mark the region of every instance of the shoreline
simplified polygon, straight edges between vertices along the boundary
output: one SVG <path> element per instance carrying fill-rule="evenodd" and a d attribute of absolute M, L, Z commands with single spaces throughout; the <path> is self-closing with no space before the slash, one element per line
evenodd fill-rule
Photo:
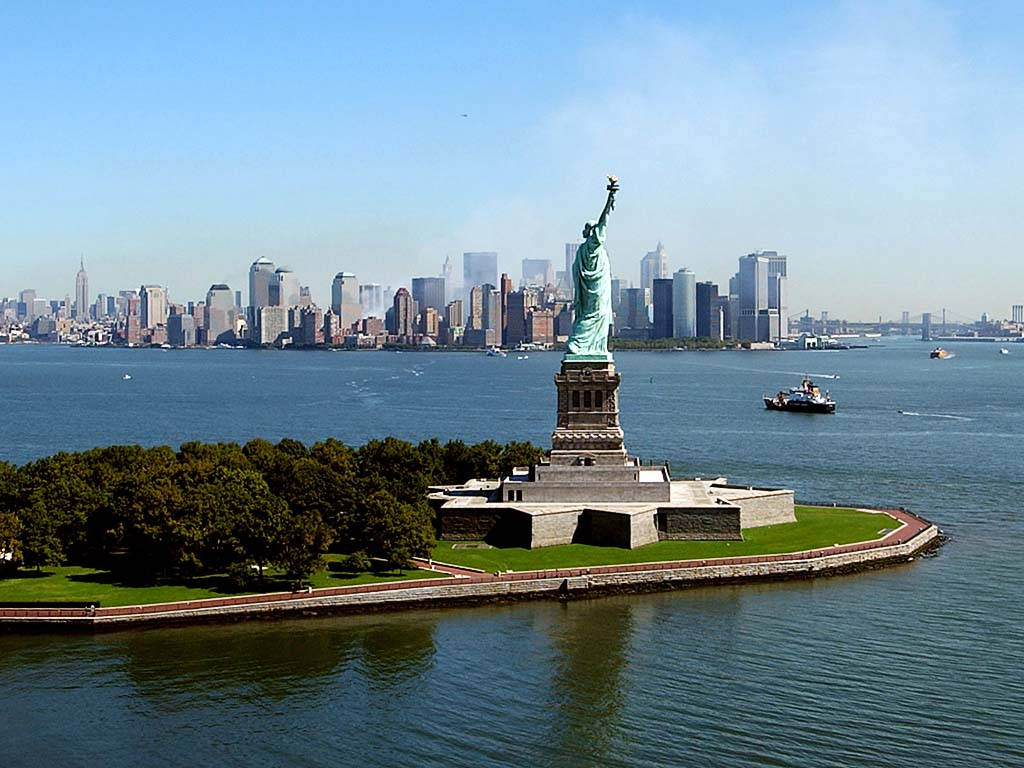
<path fill-rule="evenodd" d="M 917 556 L 941 546 L 944 540 L 939 528 L 927 520 L 904 510 L 884 509 L 904 524 L 878 540 L 790 553 L 620 565 L 580 567 L 492 574 L 430 562 L 432 569 L 449 573 L 449 579 L 423 579 L 275 593 L 103 608 L 0 608 L 0 631 L 113 631 L 126 628 L 374 612 L 430 607 L 466 606 L 543 599 L 583 599 L 606 595 L 686 589 L 690 587 L 813 578 L 867 571 L 913 561 Z"/>

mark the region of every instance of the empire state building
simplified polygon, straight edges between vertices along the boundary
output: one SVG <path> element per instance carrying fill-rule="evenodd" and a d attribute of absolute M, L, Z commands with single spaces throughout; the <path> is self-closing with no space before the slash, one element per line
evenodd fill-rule
<path fill-rule="evenodd" d="M 88 278 L 84 266 L 84 256 L 80 263 L 80 269 L 77 273 L 76 278 L 76 291 L 75 314 L 76 319 L 84 321 L 88 320 L 89 308 Z"/>

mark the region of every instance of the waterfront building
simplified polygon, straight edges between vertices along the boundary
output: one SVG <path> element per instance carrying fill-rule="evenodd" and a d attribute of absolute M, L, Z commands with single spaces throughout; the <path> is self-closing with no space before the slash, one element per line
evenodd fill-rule
<path fill-rule="evenodd" d="M 260 258 L 251 264 L 249 271 L 249 305 L 255 313 L 262 307 L 271 305 L 270 296 L 271 286 L 274 282 L 275 264 L 266 258 Z"/>
<path fill-rule="evenodd" d="M 446 306 L 446 288 L 445 277 L 413 277 L 412 282 L 412 297 L 417 303 L 421 313 L 430 306 L 440 313 Z"/>
<path fill-rule="evenodd" d="M 414 300 L 408 290 L 403 287 L 397 290 L 393 299 L 393 324 L 389 331 L 407 342 L 411 341 L 415 331 L 415 320 L 416 312 Z"/>
<path fill-rule="evenodd" d="M 467 307 L 471 309 L 472 305 L 470 298 L 470 293 L 473 287 L 480 285 L 487 284 L 493 287 L 498 284 L 497 257 L 497 252 L 464 252 L 463 257 L 463 297 Z"/>
<path fill-rule="evenodd" d="M 711 339 L 719 341 L 723 339 L 722 320 L 722 311 L 719 302 L 718 285 L 710 281 L 705 281 L 696 284 L 696 337 Z"/>
<path fill-rule="evenodd" d="M 423 335 L 428 336 L 436 339 L 439 334 L 440 316 L 436 308 L 432 306 L 429 306 L 419 312 L 420 327 L 419 332 Z"/>
<path fill-rule="evenodd" d="M 204 311 L 204 332 L 205 343 L 210 346 L 223 343 L 233 343 L 235 339 L 235 326 L 236 312 L 233 293 L 227 284 L 213 284 L 207 293 Z"/>
<path fill-rule="evenodd" d="M 81 321 L 85 321 L 89 319 L 89 301 L 88 278 L 87 274 L 84 268 L 84 257 L 80 257 L 80 268 L 76 275 L 76 286 L 75 317 Z"/>
<path fill-rule="evenodd" d="M 324 315 L 321 309 L 315 306 L 302 307 L 301 312 L 301 342 L 296 342 L 306 346 L 316 346 L 324 343 L 324 337 L 323 333 L 324 323 Z"/>
<path fill-rule="evenodd" d="M 752 253 L 739 258 L 739 323 L 738 338 L 745 341 L 768 341 L 768 334 L 762 332 L 766 329 L 761 325 L 759 318 L 766 316 L 768 308 L 768 258 L 761 253 Z"/>
<path fill-rule="evenodd" d="M 173 314 L 168 317 L 167 326 L 167 339 L 169 344 L 176 347 L 193 347 L 196 343 L 196 332 L 195 321 L 191 314 L 182 314 Z"/>
<path fill-rule="evenodd" d="M 642 288 L 626 288 L 622 293 L 620 309 L 623 320 L 623 329 L 629 329 L 631 338 L 647 338 L 649 330 L 648 303 L 646 290 Z"/>
<path fill-rule="evenodd" d="M 654 278 L 653 283 L 652 298 L 654 318 L 652 332 L 652 338 L 671 338 L 674 333 L 673 308 L 673 300 L 674 280 L 670 278 Z"/>
<path fill-rule="evenodd" d="M 502 273 L 500 280 L 499 288 L 501 295 L 501 344 L 507 344 L 508 306 L 509 295 L 512 291 L 512 281 L 507 273 Z"/>
<path fill-rule="evenodd" d="M 466 328 L 475 330 L 484 328 L 483 319 L 483 286 L 473 286 L 470 291 L 469 308 L 467 319 Z"/>
<path fill-rule="evenodd" d="M 552 261 L 547 259 L 524 258 L 522 261 L 522 286 L 538 286 L 543 287 L 554 283 L 554 271 Z"/>
<path fill-rule="evenodd" d="M 667 255 L 663 244 L 659 241 L 654 251 L 648 252 L 641 260 L 641 277 L 640 286 L 648 290 L 653 298 L 654 280 L 670 278 Z"/>
<path fill-rule="evenodd" d="M 673 274 L 673 296 L 672 301 L 673 323 L 673 337 L 678 338 L 691 338 L 696 336 L 696 285 L 695 274 L 687 268 L 682 268 Z"/>
<path fill-rule="evenodd" d="M 287 308 L 301 306 L 301 291 L 296 274 L 286 267 L 280 267 L 275 270 L 269 286 L 269 298 L 270 306 L 281 306 Z"/>
<path fill-rule="evenodd" d="M 257 323 L 256 342 L 262 345 L 282 345 L 288 341 L 290 329 L 289 318 L 289 309 L 283 306 L 271 305 L 260 308 L 257 314 Z"/>
<path fill-rule="evenodd" d="M 554 344 L 554 312 L 548 308 L 535 307 L 528 312 L 526 325 L 527 339 L 532 344 Z"/>
<path fill-rule="evenodd" d="M 168 300 L 166 288 L 156 285 L 142 285 L 139 292 L 141 303 L 141 328 L 151 330 L 166 323 L 168 312 Z"/>
<path fill-rule="evenodd" d="M 332 294 L 331 309 L 333 313 L 339 317 L 339 324 L 346 334 L 362 315 L 359 286 L 356 277 L 353 273 L 343 271 L 336 274 L 332 283 Z"/>
<path fill-rule="evenodd" d="M 538 305 L 536 289 L 523 288 L 508 295 L 508 307 L 505 343 L 509 346 L 513 347 L 528 340 L 530 336 L 527 323 L 528 311 Z"/>

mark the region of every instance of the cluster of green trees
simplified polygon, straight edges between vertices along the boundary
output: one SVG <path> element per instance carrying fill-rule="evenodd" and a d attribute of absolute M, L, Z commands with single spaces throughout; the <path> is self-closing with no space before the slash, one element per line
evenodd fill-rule
<path fill-rule="evenodd" d="M 416 445 L 389 437 L 354 448 L 332 438 L 309 447 L 297 441 L 204 444 L 190 441 L 176 451 L 168 447 L 115 446 L 76 453 L 64 452 L 18 467 L 0 462 L 0 553 L 13 554 L 13 564 L 30 568 L 64 564 L 84 565 L 109 570 L 127 582 L 148 583 L 161 578 L 182 578 L 226 572 L 242 583 L 262 578 L 265 567 L 274 566 L 296 584 L 323 567 L 325 552 L 346 553 L 354 570 L 366 570 L 372 560 L 393 568 L 406 567 L 412 557 L 428 555 L 434 544 L 433 515 L 426 501 L 427 485 L 462 482 L 473 477 L 498 477 L 544 456 L 542 450 L 528 443 L 478 443 L 426 441 Z"/>

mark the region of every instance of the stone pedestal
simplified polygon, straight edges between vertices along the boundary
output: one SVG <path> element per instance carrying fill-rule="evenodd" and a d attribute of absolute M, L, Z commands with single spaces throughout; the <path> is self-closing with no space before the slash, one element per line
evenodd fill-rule
<path fill-rule="evenodd" d="M 628 463 L 623 432 L 619 424 L 619 409 L 618 390 L 620 378 L 611 360 L 565 360 L 555 378 L 557 393 L 557 425 L 552 437 L 551 464 L 556 465 L 611 465 L 622 466 Z"/>

